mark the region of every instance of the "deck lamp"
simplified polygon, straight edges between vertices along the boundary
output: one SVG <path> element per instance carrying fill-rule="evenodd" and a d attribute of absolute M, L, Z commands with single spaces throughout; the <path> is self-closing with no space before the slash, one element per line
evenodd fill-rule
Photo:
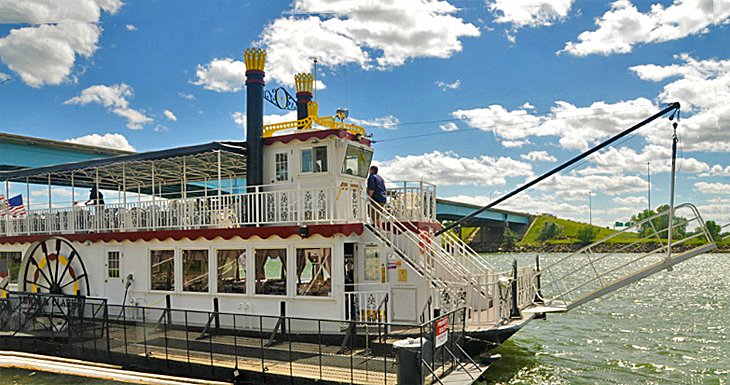
<path fill-rule="evenodd" d="M 299 234 L 302 238 L 307 237 L 309 233 L 307 225 L 300 225 L 299 228 Z"/>

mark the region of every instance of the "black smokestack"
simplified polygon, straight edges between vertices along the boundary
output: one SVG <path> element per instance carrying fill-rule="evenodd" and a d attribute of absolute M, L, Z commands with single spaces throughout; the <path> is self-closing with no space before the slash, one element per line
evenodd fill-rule
<path fill-rule="evenodd" d="M 313 75 L 308 73 L 300 73 L 295 75 L 295 80 L 297 104 L 297 119 L 300 120 L 308 117 L 308 103 L 312 101 L 313 96 L 312 92 L 313 82 Z M 300 129 L 305 127 L 297 127 Z"/>
<path fill-rule="evenodd" d="M 247 176 L 246 185 L 249 186 L 263 185 L 263 100 L 264 78 L 265 74 L 264 69 L 266 58 L 266 53 L 263 49 L 255 48 L 248 48 L 244 54 L 244 60 L 247 68 L 246 75 L 246 79 L 247 97 L 246 101 L 247 121 L 246 129 L 247 143 Z"/>

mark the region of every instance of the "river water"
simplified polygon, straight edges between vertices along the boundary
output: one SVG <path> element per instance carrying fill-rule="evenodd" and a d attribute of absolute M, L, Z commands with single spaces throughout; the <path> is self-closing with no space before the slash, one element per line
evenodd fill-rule
<path fill-rule="evenodd" d="M 489 369 L 479 384 L 730 384 L 730 254 L 714 254 L 700 256 L 676 266 L 672 272 L 662 272 L 565 314 L 549 315 L 547 321 L 533 321 L 496 351 L 503 357 Z M 1 369 L 0 384 L 41 384 L 108 385 L 117 383 L 14 370 Z M 533 262 L 534 254 L 486 255 L 495 266 L 507 267 L 515 257 L 521 265 Z M 558 255 L 545 255 L 542 260 L 544 264 Z"/>

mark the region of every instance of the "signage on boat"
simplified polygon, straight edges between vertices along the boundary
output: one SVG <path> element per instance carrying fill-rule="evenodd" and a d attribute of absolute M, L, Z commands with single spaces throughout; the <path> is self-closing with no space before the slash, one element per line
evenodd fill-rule
<path fill-rule="evenodd" d="M 448 340 L 449 320 L 447 316 L 443 318 L 436 321 L 435 332 L 435 347 L 439 347 L 446 343 Z"/>

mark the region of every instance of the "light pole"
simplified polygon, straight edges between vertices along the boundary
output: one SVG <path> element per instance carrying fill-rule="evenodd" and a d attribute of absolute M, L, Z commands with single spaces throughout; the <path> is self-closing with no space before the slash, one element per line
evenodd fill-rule
<path fill-rule="evenodd" d="M 648 210 L 651 210 L 651 179 L 650 166 L 650 162 L 647 162 L 647 190 L 648 206 Z"/>
<path fill-rule="evenodd" d="M 589 210 L 589 224 L 593 225 L 592 224 L 592 191 L 588 191 Z"/>

